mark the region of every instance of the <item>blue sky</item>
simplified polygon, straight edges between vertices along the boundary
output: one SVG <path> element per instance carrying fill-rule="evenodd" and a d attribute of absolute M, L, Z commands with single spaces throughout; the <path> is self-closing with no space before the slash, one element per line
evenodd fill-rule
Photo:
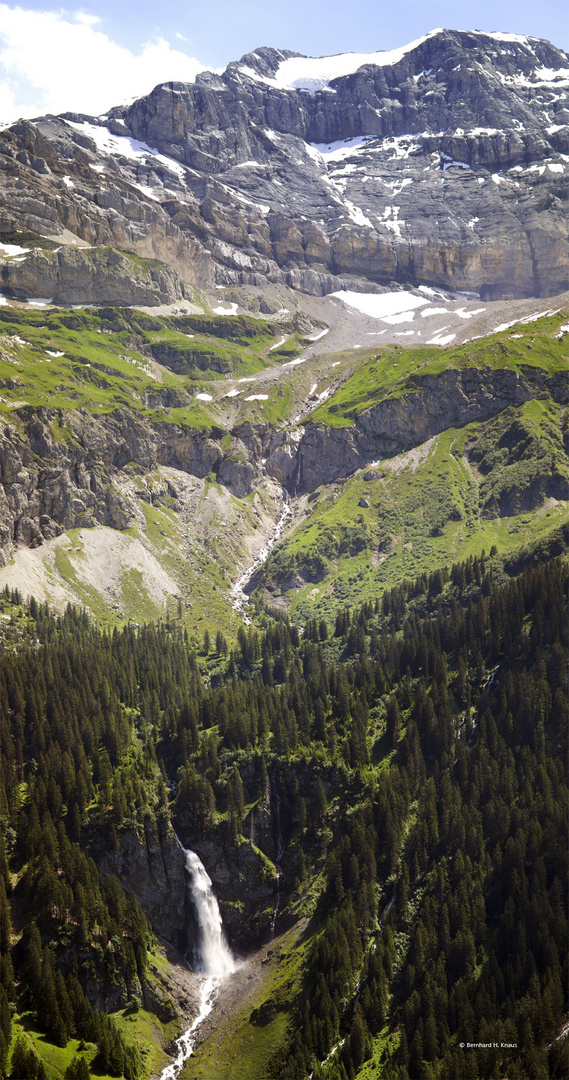
<path fill-rule="evenodd" d="M 152 34 L 162 35 L 208 65 L 220 67 L 261 45 L 273 45 L 313 56 L 349 51 L 363 52 L 400 46 L 435 28 L 499 30 L 548 38 L 561 48 L 569 49 L 569 5 L 563 0 L 398 0 L 231 0 L 178 2 L 170 0 L 157 4 L 154 0 L 119 1 L 101 0 L 89 8 L 102 17 L 110 35 L 125 44 L 141 44 Z M 186 42 L 181 43 L 176 34 L 184 35 Z"/>
<path fill-rule="evenodd" d="M 497 30 L 548 38 L 557 46 L 569 50 L 569 7 L 565 0 L 337 0 L 83 0 L 80 7 L 21 0 L 18 5 L 0 0 L 0 123 L 10 122 L 18 117 L 70 110 L 100 115 L 112 106 L 149 92 L 156 83 L 170 79 L 191 80 L 201 68 L 222 69 L 231 61 L 264 44 L 317 56 L 349 51 L 368 52 L 399 47 L 435 28 Z"/>

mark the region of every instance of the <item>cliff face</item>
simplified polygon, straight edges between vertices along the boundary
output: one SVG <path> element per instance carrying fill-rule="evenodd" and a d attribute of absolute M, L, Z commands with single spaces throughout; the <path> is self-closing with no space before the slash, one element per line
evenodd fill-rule
<path fill-rule="evenodd" d="M 146 819 L 143 829 L 126 829 L 119 833 L 117 851 L 105 856 L 99 865 L 102 874 L 116 874 L 126 890 L 133 893 L 150 919 L 154 930 L 182 955 L 192 948 L 198 936 L 194 910 L 188 893 L 185 857 L 170 826 L 163 831 L 153 822 Z M 227 933 L 233 949 L 245 949 L 268 934 L 274 896 L 275 882 L 274 871 L 269 861 L 245 839 L 237 847 L 225 843 L 218 833 L 206 842 L 192 842 L 191 846 L 202 860 L 211 879 Z M 185 824 L 191 837 L 193 823 L 189 819 Z M 270 815 L 266 812 L 265 828 L 270 830 Z"/>
<path fill-rule="evenodd" d="M 54 251 L 34 249 L 22 263 L 9 260 L 0 266 L 0 287 L 16 299 L 23 300 L 29 297 L 44 297 L 54 303 L 103 304 L 112 303 L 118 294 L 123 304 L 153 305 L 184 299 L 191 294 L 175 270 L 165 265 L 128 255 L 112 247 L 85 250 L 69 246 Z"/>
<path fill-rule="evenodd" d="M 172 425 L 155 425 L 137 418 L 127 410 L 118 410 L 111 416 L 93 416 L 84 411 L 61 413 L 44 409 L 21 409 L 16 423 L 6 424 L 0 432 L 0 556 L 3 566 L 17 545 L 36 546 L 67 529 L 98 524 L 124 529 L 136 521 L 136 493 L 125 492 L 120 483 L 121 473 L 127 464 L 149 471 L 160 465 L 168 465 L 201 478 L 215 470 L 234 494 L 245 495 L 260 464 L 253 467 L 247 457 L 245 445 L 236 437 L 226 450 L 218 439 Z M 232 461 L 237 447 L 242 455 L 242 461 Z"/>
<path fill-rule="evenodd" d="M 193 84 L 166 83 L 129 107 L 113 109 L 105 121 L 70 114 L 17 124 L 0 135 L 0 231 L 24 230 L 65 239 L 65 231 L 94 246 L 111 244 L 169 264 L 190 285 L 283 283 L 320 296 L 339 287 L 347 275 L 378 284 L 397 282 L 472 291 L 486 299 L 556 294 L 569 286 L 567 212 L 569 135 L 567 101 L 569 65 L 566 55 L 545 41 L 508 35 L 436 31 L 405 49 L 359 57 L 305 58 L 275 49 L 260 49 L 229 65 L 222 76 L 202 72 Z M 12 266 L 4 287 L 17 291 L 26 263 Z"/>
<path fill-rule="evenodd" d="M 153 424 L 122 409 L 111 415 L 94 417 L 83 411 L 61 413 L 23 408 L 0 432 L 0 556 L 3 566 L 18 545 L 36 546 L 70 528 L 101 524 L 124 530 L 137 519 L 137 488 L 126 490 L 120 481 L 126 465 L 149 471 L 162 464 L 201 478 L 213 473 L 231 493 L 241 498 L 251 492 L 262 476 L 268 474 L 292 492 L 299 494 L 348 475 L 373 461 L 416 446 L 449 427 L 458 427 L 477 419 L 486 421 L 510 405 L 517 405 L 546 393 L 559 403 L 569 402 L 567 378 L 528 367 L 522 376 L 507 370 L 447 370 L 436 376 L 414 376 L 400 397 L 384 399 L 356 416 L 352 426 L 335 428 L 311 422 L 304 427 L 279 432 L 247 423 L 232 430 L 230 442 L 222 431 L 198 432 L 168 424 Z"/>
<path fill-rule="evenodd" d="M 358 469 L 382 457 L 389 457 L 419 444 L 450 427 L 460 427 L 474 420 L 487 420 L 510 405 L 519 405 L 545 391 L 562 404 L 569 402 L 569 386 L 564 376 L 548 376 L 538 370 L 528 369 L 522 378 L 510 371 L 485 369 L 465 371 L 447 370 L 438 376 L 414 377 L 408 389 L 397 398 L 388 398 L 362 412 L 351 427 L 330 428 L 322 424 L 308 423 L 300 439 L 285 434 L 274 438 L 266 468 L 285 485 L 300 493 L 310 491 L 319 485 L 347 477 Z"/>
<path fill-rule="evenodd" d="M 184 856 L 171 829 L 161 832 L 148 819 L 142 832 L 131 829 L 120 831 L 118 851 L 104 857 L 100 864 L 102 874 L 116 874 L 126 889 L 135 895 L 140 905 L 149 917 L 156 932 L 181 952 L 185 951 L 187 934 L 186 917 L 186 889 Z"/>

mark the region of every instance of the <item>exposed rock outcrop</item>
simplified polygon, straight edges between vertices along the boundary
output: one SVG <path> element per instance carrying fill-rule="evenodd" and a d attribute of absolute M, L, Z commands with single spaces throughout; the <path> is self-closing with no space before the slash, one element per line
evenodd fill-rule
<path fill-rule="evenodd" d="M 58 304 L 113 304 L 118 297 L 122 304 L 137 304 L 149 306 L 191 298 L 191 292 L 171 267 L 120 251 L 113 247 L 86 249 L 69 246 L 53 250 L 34 249 L 23 261 L 7 260 L 0 264 L 0 288 L 14 299 L 23 300 L 30 297 L 47 298 Z"/>
<path fill-rule="evenodd" d="M 155 931 L 181 952 L 185 950 L 187 929 L 185 922 L 185 859 L 170 827 L 161 832 L 153 821 L 146 819 L 143 830 L 127 829 L 119 833 L 117 851 L 107 854 L 99 864 L 103 875 L 112 873 L 119 877 L 124 888 L 135 895 L 139 903 L 152 922 Z"/>
<path fill-rule="evenodd" d="M 3 566 L 18 545 L 35 547 L 66 529 L 100 524 L 123 530 L 137 521 L 137 496 L 121 483 L 121 472 L 128 466 L 150 471 L 158 465 L 170 466 L 202 479 L 211 473 L 238 498 L 250 494 L 264 470 L 292 493 L 304 492 L 346 476 L 380 458 L 412 448 L 449 427 L 459 427 L 476 419 L 487 420 L 507 408 L 547 392 L 559 403 L 569 402 L 569 384 L 563 374 L 551 375 L 530 366 L 522 374 L 503 369 L 449 369 L 436 376 L 414 376 L 399 397 L 386 398 L 355 416 L 353 426 L 331 427 L 316 423 L 277 432 L 264 426 L 257 429 L 249 422 L 234 429 L 229 443 L 220 429 L 200 432 L 172 424 L 153 424 L 124 410 L 96 418 L 81 410 L 64 414 L 24 408 L 0 432 L 0 558 Z"/>
<path fill-rule="evenodd" d="M 142 829 L 124 829 L 119 832 L 117 850 L 104 856 L 99 865 L 103 875 L 117 874 L 124 888 L 134 894 L 156 931 L 183 956 L 196 933 L 195 916 L 187 895 L 187 875 L 184 855 L 170 826 L 161 829 L 157 823 L 147 818 Z M 202 843 L 191 839 L 191 847 L 198 854 L 211 878 L 227 932 L 233 947 L 245 949 L 266 935 L 270 925 L 270 914 L 275 882 L 271 863 L 251 844 L 244 839 L 236 846 L 223 844 L 222 830 L 218 828 L 215 838 Z"/>
<path fill-rule="evenodd" d="M 538 369 L 527 368 L 522 377 L 513 371 L 488 369 L 448 370 L 436 376 L 414 376 L 409 383 L 409 388 L 398 397 L 389 397 L 367 409 L 354 418 L 354 426 L 333 428 L 309 422 L 303 430 L 281 433 L 272 438 L 266 462 L 267 471 L 286 486 L 300 494 L 349 475 L 375 459 L 392 456 L 419 444 L 450 427 L 460 427 L 474 420 L 486 420 L 496 415 L 509 405 L 519 405 L 546 390 L 555 400 L 565 404 L 569 401 L 569 381 L 562 375 L 548 376 Z"/>
<path fill-rule="evenodd" d="M 167 82 L 132 104 L 112 110 L 107 121 L 71 114 L 18 123 L 0 134 L 0 234 L 17 230 L 61 237 L 65 230 L 91 245 L 112 245 L 170 264 L 188 285 L 264 284 L 279 281 L 318 296 L 342 287 L 348 278 L 360 288 L 397 282 L 472 291 L 486 299 L 558 294 L 569 286 L 568 216 L 569 166 L 568 58 L 546 41 L 509 35 L 437 31 L 404 50 L 360 58 L 364 63 L 297 58 L 294 73 L 287 68 L 294 54 L 262 48 L 229 65 L 222 76 L 202 72 L 192 84 Z"/>

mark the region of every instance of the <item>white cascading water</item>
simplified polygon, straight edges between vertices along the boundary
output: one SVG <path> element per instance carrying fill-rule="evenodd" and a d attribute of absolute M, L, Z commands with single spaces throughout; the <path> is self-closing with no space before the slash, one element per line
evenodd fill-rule
<path fill-rule="evenodd" d="M 270 552 L 280 539 L 286 524 L 291 515 L 290 498 L 288 491 L 283 487 L 283 510 L 270 538 L 267 543 L 259 552 L 253 561 L 232 587 L 231 592 L 232 608 L 239 614 L 246 625 L 251 625 L 251 620 L 245 610 L 249 602 L 249 597 L 245 591 L 245 587 L 259 568 L 264 564 L 268 557 Z"/>
<path fill-rule="evenodd" d="M 213 892 L 211 880 L 201 861 L 195 852 L 185 849 L 186 868 L 190 876 L 192 897 L 195 906 L 200 932 L 198 951 L 198 970 L 206 976 L 222 979 L 235 970 L 235 964 L 224 937 L 221 916 L 216 898 Z"/>
<path fill-rule="evenodd" d="M 224 938 L 221 915 L 212 887 L 212 882 L 196 852 L 184 848 L 178 839 L 181 849 L 184 853 L 192 899 L 195 908 L 199 930 L 199 938 L 197 950 L 197 970 L 205 977 L 201 989 L 200 1009 L 190 1028 L 176 1041 L 177 1055 L 174 1061 L 163 1070 L 160 1080 L 175 1080 L 193 1051 L 195 1032 L 212 1009 L 220 981 L 236 970 L 236 964 Z"/>

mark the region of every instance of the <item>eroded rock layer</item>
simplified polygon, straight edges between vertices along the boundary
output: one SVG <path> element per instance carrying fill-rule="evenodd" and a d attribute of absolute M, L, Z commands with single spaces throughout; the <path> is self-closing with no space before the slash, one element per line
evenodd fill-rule
<path fill-rule="evenodd" d="M 368 55 L 310 59 L 274 49 L 260 49 L 229 65 L 222 76 L 202 72 L 192 84 L 165 83 L 131 105 L 97 119 L 71 114 L 18 123 L 0 134 L 0 233 L 31 232 L 63 242 L 83 242 L 97 249 L 111 245 L 167 264 L 192 286 L 256 284 L 279 281 L 313 294 L 327 294 L 351 277 L 360 288 L 397 282 L 475 292 L 485 299 L 557 294 L 569 286 L 567 203 L 569 187 L 569 59 L 546 41 L 509 35 L 436 31 L 404 49 Z M 65 287 L 51 290 L 28 254 L 2 272 L 3 287 L 14 295 L 66 295 Z M 162 299 L 182 296 L 181 284 L 161 281 Z M 116 283 L 115 300 L 133 303 L 126 274 L 124 294 Z M 147 303 L 157 303 L 156 280 L 146 288 Z"/>

